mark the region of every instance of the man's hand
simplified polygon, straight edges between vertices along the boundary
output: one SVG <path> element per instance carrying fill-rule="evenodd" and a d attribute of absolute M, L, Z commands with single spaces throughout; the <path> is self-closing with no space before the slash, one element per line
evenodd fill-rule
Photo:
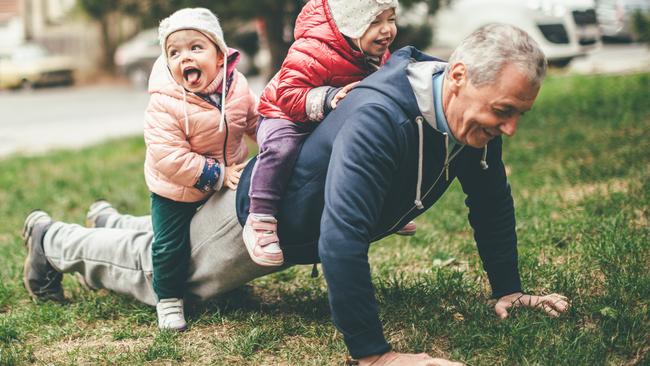
<path fill-rule="evenodd" d="M 356 86 L 359 82 L 359 81 L 348 84 L 339 90 L 332 100 L 331 105 L 332 109 L 335 109 L 339 101 L 345 97 L 350 90 Z"/>
<path fill-rule="evenodd" d="M 238 184 L 240 179 L 241 173 L 245 166 L 246 166 L 247 162 L 243 162 L 243 163 L 232 165 L 225 167 L 224 172 L 224 177 L 223 186 L 230 188 L 232 190 L 236 190 Z"/>
<path fill-rule="evenodd" d="M 379 355 L 375 355 L 362 358 L 358 360 L 358 366 L 400 366 L 402 365 L 407 366 L 463 366 L 463 363 L 455 362 L 439 358 L 433 358 L 426 353 L 412 354 L 392 352 L 393 351 Z"/>
<path fill-rule="evenodd" d="M 568 298 L 562 295 L 553 293 L 553 294 L 542 296 L 531 295 L 519 293 L 514 293 L 502 297 L 495 303 L 495 313 L 502 319 L 508 317 L 508 308 L 521 306 L 531 308 L 538 308 L 544 310 L 550 317 L 557 317 L 561 313 L 566 311 L 569 307 Z"/>

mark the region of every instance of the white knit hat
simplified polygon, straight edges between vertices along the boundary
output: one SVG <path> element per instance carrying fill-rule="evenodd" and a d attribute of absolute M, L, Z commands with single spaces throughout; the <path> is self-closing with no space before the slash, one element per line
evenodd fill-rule
<path fill-rule="evenodd" d="M 218 19 L 214 13 L 207 9 L 203 8 L 184 8 L 174 13 L 161 21 L 158 29 L 159 39 L 163 54 L 166 58 L 165 42 L 171 33 L 181 30 L 195 30 L 200 32 L 210 39 L 219 48 L 223 55 L 228 55 L 227 47 L 223 36 L 223 32 Z"/>
<path fill-rule="evenodd" d="M 397 8 L 398 4 L 398 0 L 327 0 L 333 18 L 339 30 L 343 35 L 354 39 L 358 39 L 364 34 L 376 17 L 384 11 L 391 8 Z"/>

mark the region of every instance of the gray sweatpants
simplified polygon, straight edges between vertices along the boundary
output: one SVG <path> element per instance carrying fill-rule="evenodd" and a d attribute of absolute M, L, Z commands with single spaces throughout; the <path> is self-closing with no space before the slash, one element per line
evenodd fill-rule
<path fill-rule="evenodd" d="M 151 245 L 153 238 L 150 216 L 136 217 L 128 215 L 112 215 L 107 221 L 107 227 L 91 229 L 74 224 L 55 222 L 44 236 L 44 252 L 51 264 L 59 271 L 65 273 L 79 272 L 90 287 L 109 290 L 130 296 L 146 304 L 155 305 L 157 301 L 152 285 Z M 238 287 L 254 279 L 283 268 L 258 266 L 250 259 L 242 239 L 242 229 L 235 214 L 235 191 L 225 190 L 215 193 L 195 215 L 190 226 L 191 255 L 185 297 L 185 301 L 204 301 Z"/>

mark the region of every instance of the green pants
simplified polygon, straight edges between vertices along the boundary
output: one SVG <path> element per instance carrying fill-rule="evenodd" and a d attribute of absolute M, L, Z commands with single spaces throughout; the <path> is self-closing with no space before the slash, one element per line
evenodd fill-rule
<path fill-rule="evenodd" d="M 177 202 L 152 193 L 151 198 L 151 211 L 154 240 L 152 244 L 153 287 L 158 299 L 175 298 L 183 298 L 183 294 L 187 277 L 187 271 L 190 255 L 190 244 L 189 229 L 191 220 L 199 206 L 206 201 L 194 202 Z"/>

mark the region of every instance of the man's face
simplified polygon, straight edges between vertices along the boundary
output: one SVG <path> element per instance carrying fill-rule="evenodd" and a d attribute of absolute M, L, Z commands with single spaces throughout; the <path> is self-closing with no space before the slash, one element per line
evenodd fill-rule
<path fill-rule="evenodd" d="M 499 78 L 493 83 L 489 83 L 477 88 L 467 78 L 467 69 L 463 63 L 452 64 L 449 74 L 450 78 L 445 79 L 445 84 L 449 84 L 443 97 L 444 110 L 451 132 L 459 143 L 482 149 L 492 139 L 503 134 L 510 136 L 515 134 L 519 119 L 523 113 L 531 109 L 539 90 L 539 86 L 532 86 L 526 75 L 516 66 L 511 64 L 506 64 L 501 71 Z"/>
<path fill-rule="evenodd" d="M 166 45 L 166 54 L 170 71 L 175 81 L 181 85 L 187 90 L 193 92 L 200 92 L 209 86 L 215 78 L 220 69 L 223 64 L 223 56 L 212 41 L 200 32 L 193 30 L 181 30 L 173 33 L 167 38 Z"/>

